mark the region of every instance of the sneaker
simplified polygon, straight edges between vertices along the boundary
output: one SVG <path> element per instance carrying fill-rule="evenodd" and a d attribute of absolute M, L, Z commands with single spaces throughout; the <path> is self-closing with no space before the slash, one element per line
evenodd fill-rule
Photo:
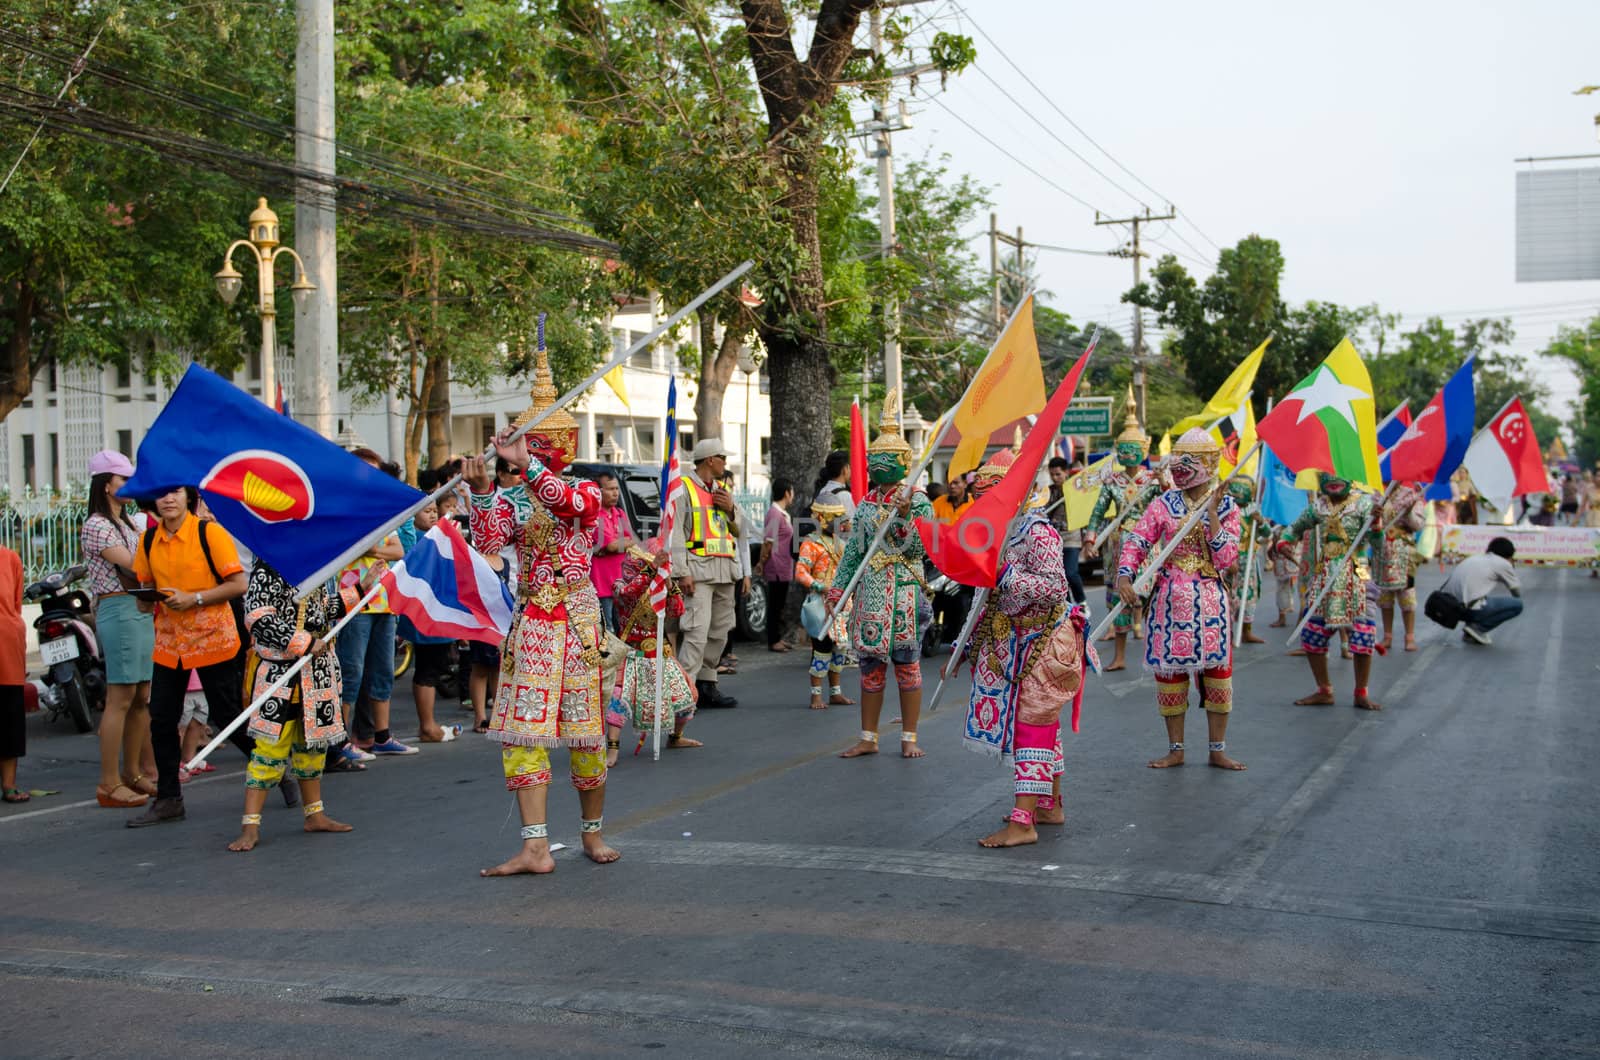
<path fill-rule="evenodd" d="M 1480 630 L 1469 624 L 1463 624 L 1463 640 L 1486 646 L 1492 644 L 1492 639 L 1488 633 Z"/>
<path fill-rule="evenodd" d="M 392 737 L 388 740 L 380 743 L 374 743 L 370 749 L 372 755 L 395 755 L 399 756 L 417 754 L 420 750 L 413 746 L 406 745 Z"/>
<path fill-rule="evenodd" d="M 375 759 L 375 755 L 353 744 L 347 744 L 338 752 L 345 761 L 356 763 L 371 761 Z"/>
<path fill-rule="evenodd" d="M 175 798 L 157 798 L 150 803 L 142 814 L 126 821 L 126 826 L 130 828 L 141 828 L 166 823 L 183 820 L 186 815 L 183 799 L 178 797 Z"/>

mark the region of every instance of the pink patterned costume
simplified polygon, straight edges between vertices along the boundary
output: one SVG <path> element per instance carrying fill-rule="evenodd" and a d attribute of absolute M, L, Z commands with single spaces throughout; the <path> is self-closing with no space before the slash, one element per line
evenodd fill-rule
<path fill-rule="evenodd" d="M 973 686 L 964 734 L 964 747 L 1013 761 L 1016 795 L 1051 796 L 1054 779 L 1064 771 L 1060 732 L 1060 711 L 1069 702 L 1073 704 L 1073 727 L 1076 731 L 1085 657 L 1083 610 L 1072 606 L 1058 532 L 1039 515 L 1022 516 L 1006 541 L 999 581 L 974 629 L 967 655 L 971 663 Z"/>
<path fill-rule="evenodd" d="M 600 787 L 605 778 L 602 752 L 598 777 L 586 755 L 582 777 L 578 774 L 579 752 L 604 751 L 604 705 L 600 685 L 601 620 L 598 599 L 589 575 L 592 537 L 601 507 L 600 489 L 594 482 L 564 478 L 535 462 L 529 467 L 525 516 L 501 493 L 471 494 L 471 525 L 474 547 L 489 553 L 514 543 L 518 558 L 518 610 L 503 649 L 500 674 L 488 736 L 504 745 L 507 783 L 511 789 L 549 783 L 548 756 L 517 754 L 519 750 L 567 746 L 573 750 L 574 782 L 581 789 Z"/>
<path fill-rule="evenodd" d="M 1152 596 L 1146 610 L 1146 666 L 1156 677 L 1158 708 L 1163 716 L 1182 715 L 1187 709 L 1189 680 L 1200 678 L 1205 709 L 1218 714 L 1231 711 L 1231 623 L 1227 595 L 1219 572 L 1236 564 L 1241 527 L 1239 507 L 1231 497 L 1223 495 L 1218 505 L 1220 529 L 1208 539 L 1203 515 L 1157 572 Z M 1192 511 L 1182 489 L 1165 491 L 1150 504 L 1134 529 L 1125 532 L 1117 576 L 1135 579 L 1144 562 L 1173 538 Z"/>

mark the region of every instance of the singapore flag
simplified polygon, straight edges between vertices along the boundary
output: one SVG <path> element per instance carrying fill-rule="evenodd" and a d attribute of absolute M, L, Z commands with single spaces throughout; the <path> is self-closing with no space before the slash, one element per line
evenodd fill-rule
<path fill-rule="evenodd" d="M 1501 511 L 1508 511 L 1512 498 L 1528 493 L 1549 492 L 1551 488 L 1536 437 L 1519 398 L 1514 398 L 1478 433 L 1469 446 L 1463 462 L 1478 492 Z"/>

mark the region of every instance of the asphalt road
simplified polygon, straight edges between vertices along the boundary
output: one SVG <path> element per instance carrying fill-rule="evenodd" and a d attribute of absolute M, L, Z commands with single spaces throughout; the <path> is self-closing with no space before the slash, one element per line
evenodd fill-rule
<path fill-rule="evenodd" d="M 1068 824 L 1033 848 L 984 852 L 974 844 L 1008 808 L 1010 779 L 996 762 L 960 750 L 961 694 L 921 726 L 927 759 L 837 760 L 859 726 L 854 709 L 805 710 L 803 658 L 741 645 L 744 672 L 726 683 L 744 705 L 696 719 L 706 749 L 624 759 L 609 787 L 607 830 L 624 859 L 601 868 L 566 849 L 553 877 L 481 881 L 476 871 L 511 854 L 518 842 L 494 747 L 473 737 L 326 781 L 329 810 L 357 827 L 349 836 L 302 835 L 298 812 L 269 805 L 264 843 L 249 856 L 226 853 L 241 807 L 240 759 L 224 747 L 219 772 L 188 787 L 186 823 L 136 832 L 92 803 L 94 741 L 32 723 L 23 783 L 64 793 L 0 815 L 0 1051 L 9 1056 L 144 1055 L 223 1051 L 242 1056 L 328 1048 L 352 1055 L 456 1055 L 510 1049 L 567 1055 L 1156 1056 L 1562 1056 L 1600 1053 L 1600 831 L 1594 810 L 1600 584 L 1578 571 L 1527 572 L 1528 612 L 1481 649 L 1422 621 L 1422 650 L 1380 659 L 1372 683 L 1383 713 L 1289 705 L 1312 685 L 1303 660 L 1282 655 L 1281 641 L 1241 650 L 1230 748 L 1249 772 L 1145 769 L 1165 745 L 1150 683 L 1136 671 L 1091 680 L 1081 733 L 1067 741 Z M 552 839 L 577 846 L 578 808 L 570 785 L 552 788 Z M 1347 705 L 1351 671 L 1335 660 L 1336 690 Z"/>

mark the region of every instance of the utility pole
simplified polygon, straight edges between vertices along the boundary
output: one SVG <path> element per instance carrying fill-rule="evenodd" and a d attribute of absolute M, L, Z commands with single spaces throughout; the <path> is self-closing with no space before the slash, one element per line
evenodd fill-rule
<path fill-rule="evenodd" d="M 333 0 L 297 0 L 296 101 L 295 148 L 297 166 L 326 175 L 328 181 L 299 181 L 296 188 L 295 239 L 316 289 L 296 309 L 295 350 L 295 412 L 299 420 L 331 440 L 338 432 L 335 403 L 338 391 L 336 204 L 332 181 L 336 160 Z"/>
<path fill-rule="evenodd" d="M 990 216 L 990 241 L 991 275 L 993 290 L 993 310 L 996 333 L 1006 324 L 1006 307 L 1002 292 L 1002 279 L 1009 278 L 1021 285 L 1026 282 L 1025 249 L 1030 245 L 1024 241 L 1022 226 L 1018 226 L 1014 236 L 998 230 L 998 215 L 992 212 Z M 1003 243 L 1015 248 L 1015 270 L 1001 267 L 999 246 Z"/>
<path fill-rule="evenodd" d="M 1143 214 L 1121 219 L 1103 218 L 1096 211 L 1096 226 L 1128 224 L 1132 226 L 1131 249 L 1126 253 L 1133 260 L 1134 287 L 1138 286 L 1141 281 L 1141 258 L 1147 255 L 1140 248 L 1140 226 L 1155 221 L 1170 221 L 1176 218 L 1175 210 L 1169 204 L 1167 213 L 1153 216 L 1147 206 Z M 1133 352 L 1134 380 L 1139 421 L 1148 434 L 1146 414 L 1146 354 L 1144 344 L 1142 321 L 1142 307 L 1135 305 L 1133 312 Z"/>

